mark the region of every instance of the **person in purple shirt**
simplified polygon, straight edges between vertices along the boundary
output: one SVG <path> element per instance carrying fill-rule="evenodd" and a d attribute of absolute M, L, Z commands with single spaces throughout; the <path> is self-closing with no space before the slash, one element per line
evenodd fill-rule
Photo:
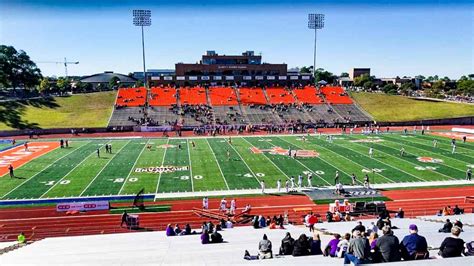
<path fill-rule="evenodd" d="M 324 250 L 323 255 L 325 256 L 336 257 L 337 255 L 337 247 L 341 237 L 339 234 L 335 234 L 333 239 L 329 241 L 327 245 Z"/>
<path fill-rule="evenodd" d="M 209 234 L 207 229 L 205 229 L 201 235 L 201 243 L 204 244 L 209 244 L 210 242 Z"/>
<path fill-rule="evenodd" d="M 175 236 L 176 234 L 172 226 L 170 225 L 172 224 L 168 224 L 166 228 L 166 235 L 169 236 Z"/>
<path fill-rule="evenodd" d="M 409 225 L 409 232 L 410 234 L 404 237 L 401 243 L 402 248 L 401 248 L 403 260 L 426 259 L 429 257 L 428 246 L 425 237 L 418 235 L 418 227 L 414 224 Z"/>

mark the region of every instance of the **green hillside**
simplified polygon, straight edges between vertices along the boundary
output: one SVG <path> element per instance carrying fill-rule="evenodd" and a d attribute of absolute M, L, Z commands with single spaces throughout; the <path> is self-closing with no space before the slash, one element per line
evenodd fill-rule
<path fill-rule="evenodd" d="M 407 97 L 395 95 L 390 95 L 378 93 L 357 92 L 359 93 L 352 93 L 351 95 L 363 109 L 373 116 L 375 121 L 388 121 L 392 122 L 401 121 L 410 121 L 426 119 L 453 118 L 456 117 L 474 116 L 474 105 L 468 104 L 429 101 L 412 99 Z"/>
<path fill-rule="evenodd" d="M 0 102 L 0 130 L 5 130 L 31 128 L 58 128 L 81 127 L 106 127 L 112 111 L 116 95 L 116 91 L 104 92 L 74 95 L 69 97 L 57 97 L 46 99 L 39 99 L 19 101 Z"/>

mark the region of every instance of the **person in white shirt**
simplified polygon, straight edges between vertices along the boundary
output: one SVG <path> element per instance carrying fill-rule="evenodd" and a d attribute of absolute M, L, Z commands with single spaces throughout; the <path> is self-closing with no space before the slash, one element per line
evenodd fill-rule
<path fill-rule="evenodd" d="M 206 197 L 203 198 L 202 207 L 204 209 L 208 209 L 208 198 Z"/>
<path fill-rule="evenodd" d="M 289 193 L 289 181 L 288 179 L 285 183 L 286 194 L 287 193 Z"/>
<path fill-rule="evenodd" d="M 369 157 L 372 158 L 373 156 L 373 149 L 371 146 L 369 149 Z"/>
<path fill-rule="evenodd" d="M 265 183 L 262 179 L 261 184 L 261 188 L 262 194 L 265 194 Z"/>
<path fill-rule="evenodd" d="M 236 206 L 236 200 L 234 199 L 232 199 L 230 205 L 230 214 L 233 215 L 235 214 Z"/>
<path fill-rule="evenodd" d="M 291 191 L 293 191 L 295 186 L 294 180 L 294 176 L 291 176 L 290 180 L 291 184 Z"/>
<path fill-rule="evenodd" d="M 301 174 L 299 175 L 298 176 L 298 187 L 301 191 L 302 185 L 302 179 L 303 179 Z"/>
<path fill-rule="evenodd" d="M 228 219 L 225 224 L 226 226 L 226 228 L 230 229 L 228 228 L 233 228 L 233 223 L 229 220 L 231 219 Z"/>
<path fill-rule="evenodd" d="M 281 180 L 279 180 L 281 179 L 277 180 L 277 191 L 280 192 L 281 188 Z"/>
<path fill-rule="evenodd" d="M 310 172 L 307 177 L 308 185 L 309 188 L 312 188 L 312 175 Z"/>
<path fill-rule="evenodd" d="M 227 210 L 227 202 L 225 198 L 224 197 L 221 201 L 220 206 L 220 210 L 224 212 Z"/>

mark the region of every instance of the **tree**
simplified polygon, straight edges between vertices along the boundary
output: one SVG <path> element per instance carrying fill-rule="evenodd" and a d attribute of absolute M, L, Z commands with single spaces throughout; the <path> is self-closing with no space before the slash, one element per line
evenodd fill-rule
<path fill-rule="evenodd" d="M 461 80 L 457 82 L 457 91 L 462 94 L 473 95 L 474 95 L 474 80 Z"/>
<path fill-rule="evenodd" d="M 302 74 L 310 74 L 311 72 L 311 68 L 313 67 L 308 67 L 304 66 L 300 68 L 299 73 Z"/>
<path fill-rule="evenodd" d="M 113 76 L 109 81 L 109 89 L 113 89 L 117 87 L 119 84 L 120 80 L 117 76 Z"/>
<path fill-rule="evenodd" d="M 62 93 L 63 93 L 70 88 L 70 83 L 68 79 L 62 77 L 58 79 L 56 85 L 61 94 Z"/>
<path fill-rule="evenodd" d="M 390 83 L 388 84 L 386 84 L 382 89 L 383 92 L 389 94 L 397 94 L 398 90 L 398 89 L 397 85 Z M 370 82 L 369 80 L 368 82 Z"/>
<path fill-rule="evenodd" d="M 346 72 L 342 72 L 340 76 L 341 77 L 349 77 L 349 73 Z"/>
<path fill-rule="evenodd" d="M 135 83 L 134 87 L 138 88 L 139 87 L 143 87 L 143 81 L 141 80 L 137 80 Z"/>
<path fill-rule="evenodd" d="M 460 81 L 469 80 L 467 76 L 464 75 L 460 77 L 458 81 L 459 82 Z"/>
<path fill-rule="evenodd" d="M 44 93 L 48 92 L 51 88 L 51 85 L 48 78 L 45 78 L 41 79 L 39 86 L 39 92 L 43 94 Z"/>
<path fill-rule="evenodd" d="M 21 50 L 17 51 L 13 46 L 0 45 L 0 87 L 6 88 L 8 87 L 17 88 L 21 86 L 25 88 L 33 88 L 39 84 L 42 77 L 40 69 L 36 65 L 25 52 Z"/>
<path fill-rule="evenodd" d="M 332 73 L 321 68 L 318 68 L 315 73 L 316 78 L 316 82 L 322 81 L 323 80 L 331 84 L 333 83 L 336 77 Z"/>
<path fill-rule="evenodd" d="M 414 77 L 417 79 L 421 79 L 419 80 L 424 81 L 426 80 L 426 77 L 422 75 L 418 75 Z"/>
<path fill-rule="evenodd" d="M 372 81 L 370 76 L 368 74 L 364 74 L 359 76 L 355 78 L 354 79 L 354 85 L 360 87 L 362 87 L 364 84 L 365 83 L 369 81 Z"/>
<path fill-rule="evenodd" d="M 443 81 L 439 80 L 435 82 L 434 82 L 431 88 L 425 91 L 425 95 L 429 97 L 436 98 L 441 98 L 443 94 L 442 93 L 445 89 L 445 84 Z"/>
<path fill-rule="evenodd" d="M 407 83 L 403 83 L 400 87 L 400 91 L 402 95 L 408 96 L 416 89 L 416 85 L 412 82 L 405 82 Z"/>

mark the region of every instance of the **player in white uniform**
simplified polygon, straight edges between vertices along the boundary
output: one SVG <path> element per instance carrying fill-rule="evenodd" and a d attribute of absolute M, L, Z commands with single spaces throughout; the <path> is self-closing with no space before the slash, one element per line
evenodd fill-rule
<path fill-rule="evenodd" d="M 236 208 L 236 200 L 234 199 L 232 199 L 230 205 L 230 214 L 233 215 L 235 214 Z"/>
<path fill-rule="evenodd" d="M 265 194 L 265 183 L 262 179 L 261 184 L 261 188 L 262 194 Z"/>
<path fill-rule="evenodd" d="M 310 172 L 307 177 L 308 187 L 311 188 L 312 188 L 312 175 Z"/>
<path fill-rule="evenodd" d="M 298 187 L 301 191 L 302 185 L 302 178 L 303 180 L 301 173 L 298 177 Z"/>
<path fill-rule="evenodd" d="M 286 180 L 285 185 L 286 193 L 289 193 L 289 180 Z"/>
<path fill-rule="evenodd" d="M 456 149 L 456 145 L 454 145 L 456 144 L 452 145 L 452 154 L 454 154 Z"/>
<path fill-rule="evenodd" d="M 291 185 L 291 191 L 293 191 L 295 186 L 294 179 L 294 178 L 292 175 L 290 179 Z"/>
<path fill-rule="evenodd" d="M 279 180 L 281 179 L 277 180 L 277 191 L 280 192 L 281 188 L 281 180 Z"/>
<path fill-rule="evenodd" d="M 221 201 L 220 206 L 220 210 L 224 212 L 227 210 L 227 202 L 225 198 L 224 197 Z"/>
<path fill-rule="evenodd" d="M 203 209 L 208 209 L 208 199 L 209 198 L 205 197 L 203 199 L 202 205 Z"/>
<path fill-rule="evenodd" d="M 373 149 L 371 146 L 369 149 L 369 157 L 372 158 L 373 156 Z"/>

